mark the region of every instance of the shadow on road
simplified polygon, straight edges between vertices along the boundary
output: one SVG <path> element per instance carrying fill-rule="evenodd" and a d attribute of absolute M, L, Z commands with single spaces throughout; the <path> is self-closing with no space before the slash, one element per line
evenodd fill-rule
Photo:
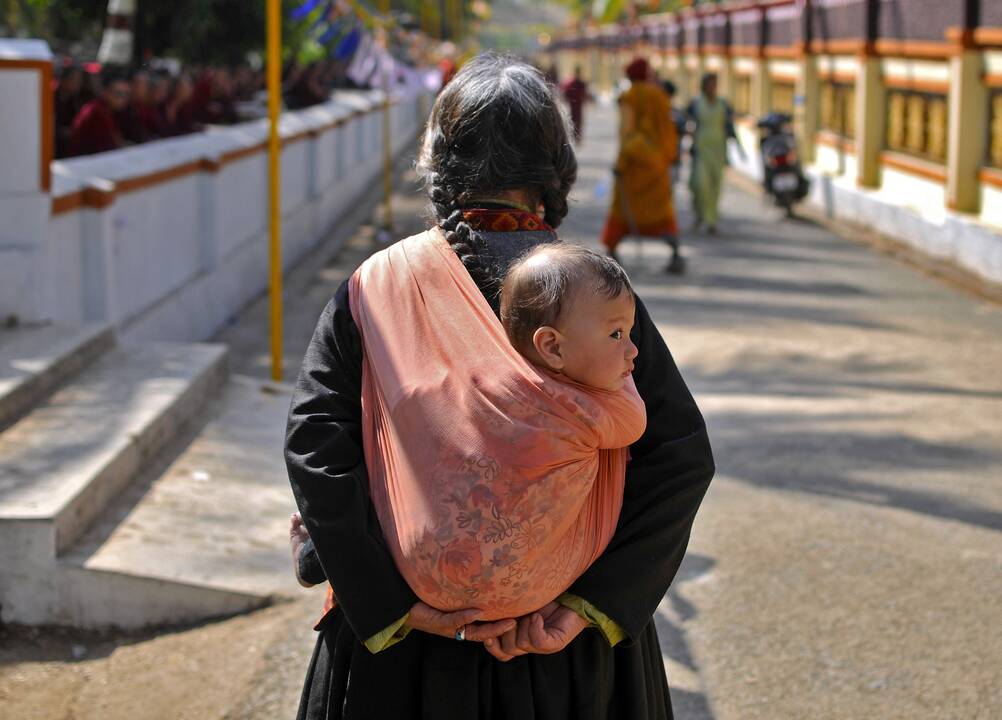
<path fill-rule="evenodd" d="M 680 665 L 691 674 L 688 678 L 700 678 L 700 669 L 691 649 L 685 628 L 687 622 L 697 619 L 698 613 L 697 608 L 684 597 L 685 584 L 697 581 L 711 571 L 716 563 L 712 558 L 690 552 L 685 557 L 673 584 L 666 597 L 667 607 L 664 602 L 654 616 L 663 656 L 671 661 Z M 683 687 L 679 687 L 678 678 L 674 678 L 669 668 L 669 683 L 673 709 L 676 718 L 691 720 L 713 720 L 714 716 L 709 701 L 701 687 L 694 689 L 691 681 L 682 683 Z"/>
<path fill-rule="evenodd" d="M 897 508 L 936 518 L 955 521 L 992 530 L 1002 530 L 1002 512 L 961 497 L 959 488 L 946 487 L 938 491 L 907 484 L 909 472 L 948 471 L 961 474 L 977 470 L 988 470 L 1002 461 L 1002 451 L 952 441 L 936 442 L 918 439 L 903 433 L 846 430 L 843 423 L 854 420 L 872 420 L 880 415 L 873 412 L 856 415 L 813 416 L 807 428 L 804 415 L 780 413 L 714 412 L 709 419 L 720 474 L 751 485 L 833 498 L 873 506 Z M 886 481 L 865 480 L 865 475 L 887 477 Z"/>
<path fill-rule="evenodd" d="M 926 362 L 913 358 L 889 360 L 878 359 L 859 353 L 836 359 L 813 356 L 802 352 L 767 352 L 751 350 L 736 354 L 726 366 L 710 370 L 700 367 L 688 368 L 685 375 L 691 387 L 718 395 L 744 395 L 749 393 L 796 398 L 828 398 L 865 397 L 874 391 L 911 395 L 931 395 L 957 398 L 1002 399 L 1002 390 L 954 386 L 933 382 L 901 379 L 910 375 L 915 376 L 929 369 Z"/>

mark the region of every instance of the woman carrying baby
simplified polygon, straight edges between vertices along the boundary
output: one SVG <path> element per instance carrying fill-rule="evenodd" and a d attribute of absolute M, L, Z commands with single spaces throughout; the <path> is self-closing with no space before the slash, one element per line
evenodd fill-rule
<path fill-rule="evenodd" d="M 322 315 L 307 352 L 290 413 L 286 453 L 292 486 L 311 540 L 300 555 L 302 576 L 314 583 L 328 578 L 337 598 L 318 625 L 318 640 L 304 689 L 299 717 L 406 718 L 668 718 L 672 715 L 663 662 L 651 618 L 684 554 L 693 520 L 714 468 L 703 421 L 652 321 L 616 266 L 603 258 L 565 256 L 558 245 L 537 250 L 515 268 L 523 276 L 500 324 L 501 284 L 512 265 L 534 248 L 558 242 L 553 230 L 564 217 L 576 166 L 565 119 L 543 77 L 525 64 L 486 55 L 467 65 L 439 96 L 426 131 L 418 166 L 431 194 L 438 225 L 373 257 L 339 290 Z M 608 356 L 596 359 L 595 350 L 615 346 Z"/>

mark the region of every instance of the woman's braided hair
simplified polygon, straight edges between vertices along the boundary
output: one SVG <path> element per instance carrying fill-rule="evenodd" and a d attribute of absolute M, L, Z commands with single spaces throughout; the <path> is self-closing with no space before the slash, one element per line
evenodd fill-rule
<path fill-rule="evenodd" d="M 454 251 L 492 304 L 496 304 L 503 269 L 493 267 L 483 252 L 486 241 L 464 221 L 462 211 L 472 200 L 500 196 L 504 191 L 518 189 L 528 192 L 534 206 L 543 204 L 545 222 L 556 229 L 568 212 L 567 196 L 576 178 L 577 164 L 571 143 L 568 119 L 549 84 L 537 69 L 513 58 L 485 52 L 466 64 L 437 97 L 423 137 L 416 169 L 430 196 L 435 217 Z"/>

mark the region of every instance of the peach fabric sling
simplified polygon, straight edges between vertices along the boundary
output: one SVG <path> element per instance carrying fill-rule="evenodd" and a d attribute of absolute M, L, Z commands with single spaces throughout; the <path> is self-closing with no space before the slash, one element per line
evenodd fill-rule
<path fill-rule="evenodd" d="M 615 530 L 622 504 L 628 446 L 640 437 L 646 427 L 646 411 L 631 378 L 620 393 L 588 388 L 534 367 L 512 347 L 496 315 L 438 228 L 402 241 L 371 257 L 352 276 L 349 288 L 351 310 L 363 343 L 362 400 L 363 439 L 372 499 L 389 548 L 404 578 L 423 601 L 440 610 L 479 607 L 487 619 L 515 617 L 537 610 L 567 589 L 605 549 Z"/>

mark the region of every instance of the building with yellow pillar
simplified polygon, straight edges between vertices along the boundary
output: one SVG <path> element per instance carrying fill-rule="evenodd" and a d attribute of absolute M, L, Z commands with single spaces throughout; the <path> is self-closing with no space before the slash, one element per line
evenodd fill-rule
<path fill-rule="evenodd" d="M 651 64 L 680 88 L 676 103 L 686 103 L 698 90 L 699 77 L 708 70 L 718 74 L 721 94 L 729 99 L 738 117 L 738 134 L 749 158 L 731 158 L 735 168 L 754 177 L 761 177 L 756 120 L 771 111 L 785 112 L 792 116 L 806 170 L 813 180 L 811 200 L 832 216 L 859 222 L 965 268 L 993 282 L 1002 284 L 1002 3 L 997 0 L 940 0 L 934 3 L 909 0 L 738 0 L 688 8 L 680 12 L 643 17 L 640 34 L 634 25 L 610 26 L 572 38 L 577 52 L 589 50 L 603 56 L 604 84 L 618 80 L 623 60 L 638 49 L 658 59 Z M 552 50 L 561 53 L 571 38 L 559 38 Z"/>

